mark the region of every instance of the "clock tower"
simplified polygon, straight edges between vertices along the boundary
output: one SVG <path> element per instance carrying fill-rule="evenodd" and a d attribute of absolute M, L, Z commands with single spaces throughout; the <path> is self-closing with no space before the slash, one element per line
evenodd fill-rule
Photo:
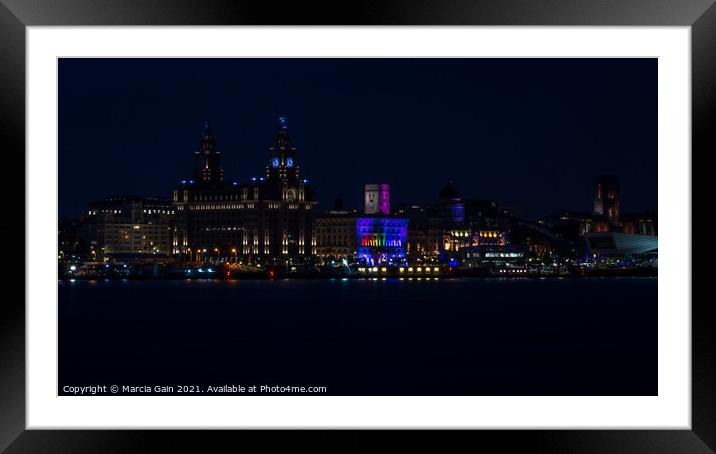
<path fill-rule="evenodd" d="M 291 145 L 285 117 L 278 117 L 278 128 L 273 145 L 269 147 L 264 177 L 253 177 L 243 182 L 234 179 L 225 182 L 218 152 L 209 126 L 205 123 L 199 149 L 194 155 L 195 167 L 193 180 L 182 180 L 173 195 L 177 214 L 177 221 L 173 246 L 176 254 L 182 254 L 184 260 L 201 261 L 220 259 L 274 265 L 300 264 L 312 260 L 317 240 L 313 230 L 316 203 L 312 189 L 307 180 L 300 179 L 300 171 L 296 159 L 296 149 Z"/>
<path fill-rule="evenodd" d="M 275 145 L 269 148 L 269 161 L 266 168 L 266 176 L 269 181 L 284 181 L 291 185 L 296 185 L 300 177 L 300 170 L 296 160 L 296 148 L 292 146 L 288 131 L 286 116 L 277 116 L 278 128 L 275 141 Z"/>

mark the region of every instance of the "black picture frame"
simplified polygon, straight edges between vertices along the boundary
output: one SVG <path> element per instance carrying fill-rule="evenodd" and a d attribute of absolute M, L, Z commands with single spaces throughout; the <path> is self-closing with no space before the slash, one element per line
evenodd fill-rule
<path fill-rule="evenodd" d="M 18 159 L 17 165 L 24 167 L 25 127 L 25 35 L 27 26 L 186 25 L 506 25 L 692 26 L 692 158 L 716 150 L 716 7 L 713 0 L 682 0 L 678 2 L 663 0 L 609 0 L 597 2 L 590 0 L 503 0 L 481 1 L 459 0 L 396 0 L 336 2 L 329 6 L 304 2 L 207 0 L 112 1 L 108 0 L 0 0 L 0 122 L 4 159 Z M 284 438 L 261 432 L 231 431 L 100 431 L 96 430 L 58 431 L 25 430 L 25 306 L 24 291 L 3 296 L 0 336 L 0 449 L 9 452 L 151 452 L 187 448 L 208 451 L 207 446 L 259 441 L 266 448 L 310 441 L 313 448 L 326 448 L 340 451 L 373 445 L 375 433 L 366 431 L 334 431 L 318 435 L 307 432 L 284 432 Z M 430 448 L 432 443 L 459 442 L 475 447 L 498 443 L 501 451 L 518 450 L 523 452 L 704 453 L 716 451 L 716 343 L 708 298 L 692 298 L 692 430 L 626 430 L 462 431 L 437 440 L 427 438 L 423 432 L 410 431 L 410 441 Z M 26 212 L 24 205 L 17 209 L 15 231 L 20 232 L 20 213 Z"/>

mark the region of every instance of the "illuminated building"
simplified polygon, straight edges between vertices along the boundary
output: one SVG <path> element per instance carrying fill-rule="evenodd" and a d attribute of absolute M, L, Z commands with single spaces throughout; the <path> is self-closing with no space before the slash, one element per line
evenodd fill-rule
<path fill-rule="evenodd" d="M 394 264 L 401 264 L 406 262 L 406 248 L 408 229 L 408 219 L 390 215 L 390 193 L 388 184 L 372 185 L 365 185 L 365 216 L 356 216 L 355 221 L 355 236 L 357 245 L 355 258 L 358 262 L 367 265 Z"/>
<path fill-rule="evenodd" d="M 406 263 L 406 249 L 408 230 L 408 219 L 381 212 L 360 214 L 354 211 L 336 209 L 318 216 L 316 220 L 317 255 L 325 259 L 346 259 L 366 265 L 394 265 Z M 388 209 L 390 205 L 388 185 L 366 185 L 366 210 L 371 212 L 382 209 Z M 375 189 L 379 191 L 384 188 L 383 198 L 368 196 Z M 381 201 L 373 206 L 368 200 Z"/>
<path fill-rule="evenodd" d="M 469 229 L 451 229 L 443 233 L 442 251 L 458 251 L 464 247 L 467 247 L 477 243 L 475 238 L 473 238 L 473 232 Z"/>
<path fill-rule="evenodd" d="M 422 259 L 426 257 L 437 257 L 440 250 L 443 233 L 442 223 L 434 208 L 414 205 L 408 205 L 397 210 L 398 215 L 407 218 L 409 225 L 406 252 L 410 258 L 415 260 Z"/>
<path fill-rule="evenodd" d="M 408 241 L 406 249 L 406 253 L 408 253 L 409 257 L 419 259 L 429 257 L 437 257 L 440 251 L 440 244 L 443 237 L 443 233 L 441 229 L 414 229 L 410 228 L 409 230 Z"/>
<path fill-rule="evenodd" d="M 513 263 L 522 262 L 524 257 L 524 248 L 519 245 L 509 245 L 507 239 L 507 233 L 499 230 L 481 230 L 473 232 L 472 244 L 462 247 L 459 251 L 462 265 L 468 267 L 480 267 L 502 265 L 509 263 Z"/>
<path fill-rule="evenodd" d="M 597 181 L 595 189 L 594 208 L 594 214 L 606 217 L 611 225 L 617 226 L 620 225 L 620 189 L 618 179 L 614 176 L 600 176 Z"/>
<path fill-rule="evenodd" d="M 394 264 L 401 264 L 406 262 L 406 247 L 408 228 L 408 219 L 384 215 L 379 217 L 360 217 L 356 219 L 356 237 L 358 244 L 356 258 L 359 262 L 367 265 Z"/>
<path fill-rule="evenodd" d="M 494 230 L 483 230 L 476 232 L 476 246 L 492 246 L 496 247 L 505 246 L 507 243 L 506 237 L 506 233 Z"/>
<path fill-rule="evenodd" d="M 508 244 L 507 232 L 498 230 L 476 230 L 464 229 L 451 232 L 450 243 L 446 244 L 445 252 L 451 257 L 459 259 L 461 264 L 467 267 L 483 266 L 489 264 L 512 262 L 524 256 L 523 248 Z"/>
<path fill-rule="evenodd" d="M 172 251 L 173 224 L 175 216 L 175 209 L 170 200 L 165 198 L 144 198 L 137 196 L 113 196 L 101 201 L 91 202 L 86 213 L 81 217 L 81 238 L 89 245 L 90 253 L 95 258 L 116 254 L 137 254 L 170 255 Z"/>
<path fill-rule="evenodd" d="M 450 239 L 450 232 L 464 227 L 465 223 L 464 205 L 451 179 L 438 193 L 438 198 L 434 206 L 425 207 L 421 206 L 406 206 L 398 210 L 399 215 L 408 217 L 410 226 L 406 249 L 411 259 L 419 261 L 426 260 L 430 261 L 436 258 L 447 247 L 454 251 L 451 247 L 456 247 Z"/>
<path fill-rule="evenodd" d="M 390 188 L 388 184 L 365 184 L 365 214 L 379 214 L 390 215 Z"/>
<path fill-rule="evenodd" d="M 314 232 L 315 204 L 313 192 L 307 180 L 302 179 L 296 149 L 291 144 L 285 117 L 278 117 L 278 129 L 274 145 L 268 149 L 264 176 L 251 178 L 248 182 L 225 181 L 219 152 L 208 124 L 204 124 L 199 150 L 194 153 L 194 173 L 191 179 L 182 180 L 174 193 L 174 202 L 177 212 L 177 227 L 173 250 L 185 260 L 196 261 L 232 259 L 253 262 L 280 263 L 299 263 L 313 255 L 316 242 Z"/>
<path fill-rule="evenodd" d="M 497 230 L 483 230 L 475 231 L 463 228 L 450 230 L 445 232 L 443 238 L 443 251 L 458 251 L 464 247 L 477 246 L 505 246 L 507 243 L 507 233 Z"/>
<path fill-rule="evenodd" d="M 316 255 L 323 258 L 332 258 L 338 260 L 345 259 L 350 260 L 354 259 L 357 248 L 356 233 L 356 219 L 357 215 L 354 211 L 340 210 L 332 210 L 327 213 L 320 214 L 316 217 L 315 226 L 317 243 L 316 250 Z"/>
<path fill-rule="evenodd" d="M 471 225 L 466 222 L 466 206 L 456 189 L 451 179 L 439 192 L 435 205 L 431 207 L 413 206 L 402 207 L 398 212 L 409 219 L 409 228 L 407 251 L 411 259 L 419 261 L 425 260 L 432 261 L 444 252 L 456 252 L 461 248 L 472 244 L 473 232 Z"/>

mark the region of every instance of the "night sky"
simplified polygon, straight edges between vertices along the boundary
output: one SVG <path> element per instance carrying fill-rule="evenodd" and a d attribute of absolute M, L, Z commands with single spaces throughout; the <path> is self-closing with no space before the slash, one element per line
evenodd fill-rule
<path fill-rule="evenodd" d="M 432 204 L 449 178 L 464 198 L 494 199 L 504 206 L 517 207 L 522 217 L 533 218 L 566 209 L 591 212 L 595 179 L 601 174 L 615 174 L 620 180 L 624 213 L 657 208 L 657 59 L 60 59 L 59 68 L 59 215 L 76 216 L 86 209 L 87 203 L 110 195 L 131 194 L 168 197 L 179 179 L 191 177 L 193 153 L 199 144 L 202 122 L 208 120 L 215 136 L 226 179 L 262 176 L 276 131 L 276 115 L 285 114 L 303 174 L 315 188 L 321 210 L 331 208 L 337 196 L 343 198 L 345 207 L 360 208 L 364 183 L 391 183 L 393 208 L 404 202 Z"/>

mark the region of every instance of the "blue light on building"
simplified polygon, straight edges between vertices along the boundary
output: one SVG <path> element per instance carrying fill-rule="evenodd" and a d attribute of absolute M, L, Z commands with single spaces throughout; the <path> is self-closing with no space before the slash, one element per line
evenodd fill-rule
<path fill-rule="evenodd" d="M 404 264 L 406 260 L 406 250 L 408 219 L 388 217 L 362 217 L 356 219 L 357 248 L 356 259 L 370 266 L 383 264 L 394 265 Z"/>

